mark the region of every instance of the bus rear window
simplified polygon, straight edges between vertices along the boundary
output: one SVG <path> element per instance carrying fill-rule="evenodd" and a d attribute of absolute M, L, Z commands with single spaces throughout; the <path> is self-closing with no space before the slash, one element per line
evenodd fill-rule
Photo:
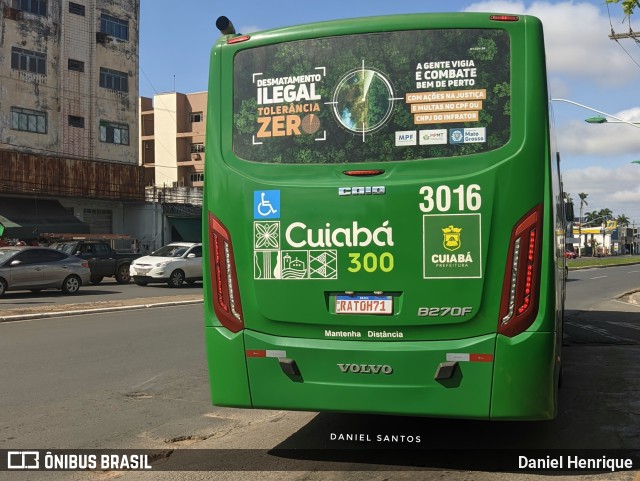
<path fill-rule="evenodd" d="M 319 164 L 405 161 L 475 154 L 496 149 L 506 144 L 510 137 L 510 50 L 508 32 L 497 29 L 441 29 L 375 33 L 313 39 L 267 45 L 239 51 L 234 57 L 234 93 L 233 150 L 239 158 L 254 162 Z"/>

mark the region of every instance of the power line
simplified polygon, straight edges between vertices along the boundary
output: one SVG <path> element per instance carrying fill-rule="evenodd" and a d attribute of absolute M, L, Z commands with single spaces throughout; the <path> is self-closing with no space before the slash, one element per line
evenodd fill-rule
<path fill-rule="evenodd" d="M 632 38 L 638 45 L 638 37 L 640 37 L 640 33 L 636 32 L 632 30 L 629 17 L 629 32 L 625 34 L 619 34 L 615 32 L 613 26 L 609 6 L 607 3 L 607 8 L 609 19 L 611 31 L 609 38 L 615 41 L 636 66 L 640 69 L 640 64 L 635 59 L 624 47 L 619 40 L 621 39 Z"/>

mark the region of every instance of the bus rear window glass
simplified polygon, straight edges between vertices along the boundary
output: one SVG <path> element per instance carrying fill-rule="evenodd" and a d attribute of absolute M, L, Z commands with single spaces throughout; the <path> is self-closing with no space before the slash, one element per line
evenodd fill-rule
<path fill-rule="evenodd" d="M 510 137 L 510 50 L 508 33 L 498 29 L 442 29 L 364 34 L 295 41 L 241 50 L 234 58 L 234 101 L 233 150 L 239 158 L 251 161 L 273 163 L 351 163 L 385 161 L 400 161 L 469 155 L 494 150 L 506 144 Z"/>

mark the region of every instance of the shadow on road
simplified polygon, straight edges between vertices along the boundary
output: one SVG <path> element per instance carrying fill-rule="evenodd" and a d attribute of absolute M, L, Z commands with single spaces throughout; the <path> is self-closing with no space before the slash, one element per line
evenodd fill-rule
<path fill-rule="evenodd" d="M 640 316 L 636 313 L 622 312 L 572 311 L 568 317 L 570 321 L 565 327 L 565 337 L 570 341 L 563 349 L 563 385 L 559 392 L 559 411 L 556 420 L 539 422 L 481 421 L 353 414 L 321 413 L 301 429 L 276 447 L 272 454 L 298 460 L 307 456 L 314 461 L 340 463 L 363 463 L 367 465 L 386 465 L 442 469 L 456 469 L 510 471 L 520 454 L 536 453 L 543 458 L 557 450 L 623 450 L 627 456 L 633 448 L 635 457 L 639 455 L 640 437 L 640 352 L 639 339 Z M 341 440 L 340 436 L 353 435 L 350 441 Z"/>

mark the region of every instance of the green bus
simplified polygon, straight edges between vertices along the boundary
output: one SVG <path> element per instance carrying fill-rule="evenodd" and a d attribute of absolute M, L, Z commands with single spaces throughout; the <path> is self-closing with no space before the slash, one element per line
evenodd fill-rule
<path fill-rule="evenodd" d="M 564 298 L 564 205 L 557 152 L 552 138 L 542 25 L 536 17 L 477 13 L 399 15 L 323 22 L 240 35 L 225 16 L 216 23 L 222 35 L 211 51 L 203 215 L 205 333 L 213 405 L 252 408 L 370 413 L 505 420 L 542 420 L 556 417 Z"/>

